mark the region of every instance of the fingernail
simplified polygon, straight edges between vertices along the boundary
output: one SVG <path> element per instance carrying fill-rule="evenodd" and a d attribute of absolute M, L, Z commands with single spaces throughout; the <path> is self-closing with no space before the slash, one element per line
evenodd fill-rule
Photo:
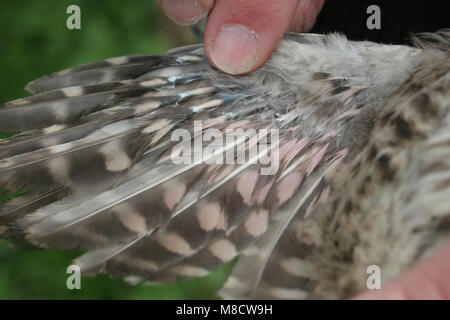
<path fill-rule="evenodd" d="M 208 10 L 199 4 L 197 0 L 162 0 L 161 6 L 168 16 L 177 23 L 185 25 L 191 25 L 196 23 L 207 15 Z"/>
<path fill-rule="evenodd" d="M 229 24 L 223 26 L 215 38 L 210 44 L 208 49 L 211 59 L 218 68 L 227 73 L 232 74 L 241 74 L 250 71 L 253 67 L 257 59 L 257 42 L 256 33 L 243 25 L 235 24 Z"/>

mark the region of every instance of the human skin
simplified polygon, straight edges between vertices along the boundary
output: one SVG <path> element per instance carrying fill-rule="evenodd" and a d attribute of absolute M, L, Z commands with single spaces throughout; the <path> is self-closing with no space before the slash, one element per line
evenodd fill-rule
<path fill-rule="evenodd" d="M 168 16 L 179 24 L 188 25 L 194 24 L 209 14 L 204 37 L 205 51 L 211 63 L 224 72 L 231 74 L 243 74 L 252 72 L 264 63 L 276 47 L 285 32 L 289 31 L 298 32 L 307 32 L 312 28 L 325 0 L 166 0 L 157 0 Z M 354 299 L 450 299 L 450 240 L 433 254 L 402 274 L 379 290 L 371 290 L 359 295 Z"/>
<path fill-rule="evenodd" d="M 450 240 L 439 248 L 430 256 L 424 259 L 392 281 L 388 283 L 379 290 L 370 290 L 359 295 L 354 299 L 365 300 L 379 299 L 388 300 L 405 300 L 450 299 Z"/>
<path fill-rule="evenodd" d="M 168 16 L 177 23 L 188 25 L 193 24 L 209 14 L 204 36 L 204 42 L 207 55 L 211 63 L 224 72 L 231 74 L 242 74 L 252 72 L 263 64 L 268 58 L 286 31 L 301 32 L 309 31 L 313 25 L 316 17 L 322 7 L 324 0 L 217 0 L 157 0 Z"/>

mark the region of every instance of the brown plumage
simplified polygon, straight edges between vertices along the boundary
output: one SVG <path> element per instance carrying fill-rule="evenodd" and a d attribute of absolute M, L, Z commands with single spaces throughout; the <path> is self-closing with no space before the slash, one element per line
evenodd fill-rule
<path fill-rule="evenodd" d="M 226 298 L 346 298 L 365 289 L 368 265 L 379 265 L 386 282 L 431 252 L 450 235 L 450 32 L 445 30 L 416 39 L 418 48 L 349 41 L 338 35 L 287 35 L 278 49 L 261 69 L 248 76 L 233 77 L 222 74 L 208 65 L 201 47 L 194 46 L 175 49 L 162 56 L 135 56 L 114 58 L 59 72 L 33 81 L 26 88 L 35 95 L 4 104 L 0 109 L 0 132 L 24 132 L 2 142 L 0 146 L 0 188 L 11 193 L 26 189 L 25 194 L 0 205 L 0 231 L 3 237 L 47 248 L 86 249 L 87 253 L 76 261 L 86 273 L 106 272 L 133 281 L 165 282 L 205 275 L 237 257 L 237 264 L 220 294 Z M 229 150 L 239 148 L 250 151 L 252 145 L 262 145 L 261 138 L 253 133 L 261 129 L 276 130 L 280 140 L 270 140 L 269 148 L 280 155 L 274 174 L 262 175 L 264 151 L 253 155 L 256 160 L 218 164 L 204 159 L 181 164 L 172 162 L 170 156 L 180 146 L 172 138 L 177 129 L 184 129 L 194 137 L 212 128 L 221 134 L 233 129 L 248 130 L 248 139 L 237 139 L 219 146 L 215 155 L 226 155 Z M 203 132 L 196 131 L 196 121 L 202 121 Z"/>

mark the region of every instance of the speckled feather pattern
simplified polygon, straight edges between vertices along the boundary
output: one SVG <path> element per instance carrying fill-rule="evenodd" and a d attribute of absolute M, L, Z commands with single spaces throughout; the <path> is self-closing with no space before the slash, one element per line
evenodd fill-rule
<path fill-rule="evenodd" d="M 206 275 L 236 258 L 237 263 L 220 293 L 224 298 L 262 298 L 295 299 L 348 297 L 364 289 L 367 265 L 376 264 L 382 266 L 386 281 L 425 256 L 449 236 L 450 156 L 450 85 L 449 32 L 445 30 L 416 41 L 416 47 L 383 45 L 367 42 L 350 42 L 340 35 L 307 35 L 287 34 L 267 63 L 251 75 L 234 77 L 220 73 L 209 65 L 200 46 L 179 47 L 161 56 L 141 55 L 112 58 L 61 71 L 35 80 L 25 87 L 34 95 L 0 105 L 0 131 L 18 133 L 0 144 L 0 189 L 11 193 L 26 189 L 27 193 L 0 205 L 0 232 L 2 237 L 47 248 L 88 250 L 75 261 L 85 273 L 105 272 L 112 276 L 124 277 L 130 282 L 171 283 L 177 278 L 184 279 Z M 274 175 L 260 175 L 261 166 L 250 161 L 233 164 L 210 164 L 203 162 L 176 164 L 170 161 L 170 155 L 178 146 L 169 138 L 175 129 L 186 129 L 195 136 L 194 122 L 202 119 L 205 129 L 212 128 L 223 133 L 230 129 L 279 130 L 279 167 Z M 225 144 L 218 152 L 225 154 L 230 147 L 247 149 L 260 138 L 254 136 L 248 141 L 236 141 Z"/>

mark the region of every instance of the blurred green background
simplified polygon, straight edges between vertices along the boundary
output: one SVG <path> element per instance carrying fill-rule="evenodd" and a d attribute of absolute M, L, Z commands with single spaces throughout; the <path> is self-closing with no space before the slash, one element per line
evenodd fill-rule
<path fill-rule="evenodd" d="M 189 29 L 177 26 L 169 20 L 152 0 L 135 0 L 131 1 L 109 0 L 0 0 L 0 103 L 27 95 L 23 88 L 26 83 L 37 77 L 56 71 L 88 62 L 116 56 L 143 53 L 161 53 L 175 46 L 192 43 L 193 39 Z M 214 274 L 206 277 L 168 286 L 152 286 L 146 285 L 130 286 L 120 279 L 110 279 L 105 274 L 93 278 L 83 277 L 81 283 L 82 290 L 68 290 L 66 286 L 67 277 L 66 268 L 81 252 L 49 251 L 13 248 L 6 241 L 0 241 L 0 299 L 212 299 L 217 298 L 216 293 L 224 281 L 229 268 L 225 267 Z M 67 7 L 73 3 L 81 7 L 81 30 L 68 30 L 66 26 Z"/>

